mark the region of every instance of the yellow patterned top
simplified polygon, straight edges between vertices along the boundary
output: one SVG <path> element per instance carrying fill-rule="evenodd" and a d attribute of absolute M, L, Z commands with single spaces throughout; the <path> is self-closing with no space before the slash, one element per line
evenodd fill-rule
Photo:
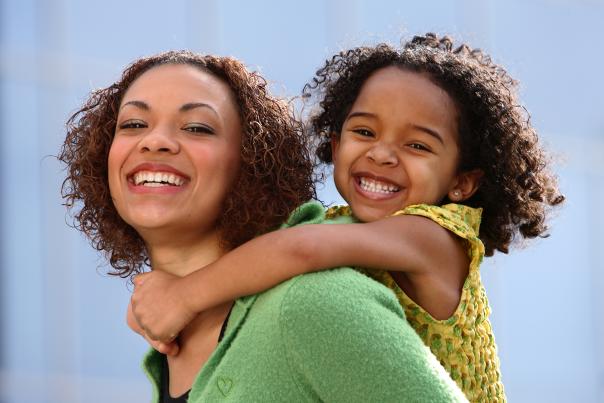
<path fill-rule="evenodd" d="M 408 321 L 456 382 L 471 402 L 505 402 L 506 398 L 500 376 L 500 366 L 491 325 L 488 319 L 490 309 L 479 271 L 479 266 L 484 255 L 484 246 L 478 237 L 478 233 L 482 210 L 456 204 L 449 204 L 441 206 L 421 205 L 408 206 L 392 215 L 406 214 L 423 216 L 429 218 L 466 241 L 470 264 L 468 276 L 464 283 L 459 305 L 451 317 L 444 320 L 437 320 L 417 304 L 402 291 L 387 271 L 375 270 L 364 271 L 369 275 L 392 289 L 404 309 Z M 335 206 L 326 211 L 327 218 L 352 215 L 349 206 Z"/>

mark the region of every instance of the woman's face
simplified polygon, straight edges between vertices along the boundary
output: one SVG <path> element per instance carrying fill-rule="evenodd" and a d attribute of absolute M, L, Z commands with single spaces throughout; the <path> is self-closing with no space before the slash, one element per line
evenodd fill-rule
<path fill-rule="evenodd" d="M 203 237 L 216 232 L 216 221 L 220 214 L 223 202 L 239 173 L 241 140 L 241 122 L 232 93 L 228 85 L 211 74 L 190 65 L 169 64 L 153 68 L 136 79 L 125 93 L 119 109 L 115 134 L 108 158 L 109 184 L 112 199 L 120 216 L 146 239 L 153 231 L 166 230 L 178 237 Z"/>

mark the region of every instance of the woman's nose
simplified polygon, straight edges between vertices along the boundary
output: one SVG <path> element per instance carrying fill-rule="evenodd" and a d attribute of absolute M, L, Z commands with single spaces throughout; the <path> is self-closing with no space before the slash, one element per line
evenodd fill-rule
<path fill-rule="evenodd" d="M 376 144 L 368 150 L 367 155 L 368 158 L 378 165 L 393 166 L 398 165 L 398 156 L 396 151 L 393 145 L 382 143 Z"/>
<path fill-rule="evenodd" d="M 174 154 L 178 152 L 180 148 L 179 143 L 172 132 L 167 128 L 157 127 L 144 135 L 139 144 L 139 148 L 141 152 L 165 152 Z"/>

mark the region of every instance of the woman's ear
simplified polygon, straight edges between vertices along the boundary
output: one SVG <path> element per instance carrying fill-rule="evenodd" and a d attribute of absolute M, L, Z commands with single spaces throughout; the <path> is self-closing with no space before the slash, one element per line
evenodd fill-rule
<path fill-rule="evenodd" d="M 457 177 L 454 184 L 448 193 L 448 199 L 454 202 L 458 202 L 469 199 L 476 191 L 480 185 L 480 180 L 484 174 L 482 170 L 477 169 L 460 173 Z"/>
<path fill-rule="evenodd" d="M 336 133 L 332 132 L 330 136 L 331 146 L 332 162 L 334 162 L 335 163 L 337 151 L 339 147 L 339 137 Z"/>

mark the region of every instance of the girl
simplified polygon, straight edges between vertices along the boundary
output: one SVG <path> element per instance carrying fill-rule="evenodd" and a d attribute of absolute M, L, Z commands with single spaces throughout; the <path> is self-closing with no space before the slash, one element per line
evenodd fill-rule
<path fill-rule="evenodd" d="M 299 227 L 270 233 L 239 247 L 211 265 L 181 280 L 163 273 L 150 272 L 136 277 L 132 305 L 135 318 L 150 339 L 169 343 L 195 314 L 234 296 L 252 294 L 301 273 L 345 265 L 377 269 L 366 272 L 395 290 L 408 320 L 471 401 L 505 401 L 495 344 L 488 317 L 490 312 L 478 268 L 484 254 L 491 257 L 496 249 L 506 254 L 515 235 L 530 239 L 546 233 L 545 217 L 549 207 L 560 204 L 565 198 L 559 193 L 555 179 L 546 168 L 546 160 L 534 130 L 516 98 L 514 80 L 484 54 L 463 44 L 455 49 L 450 38 L 428 34 L 406 43 L 400 50 L 384 44 L 373 47 L 362 47 L 342 52 L 326 62 L 304 93 L 320 95 L 320 109 L 311 119 L 312 133 L 319 138 L 318 156 L 324 163 L 334 163 L 334 184 L 349 206 L 327 211 L 333 223 L 362 222 L 362 224 Z M 175 349 L 173 344 L 158 347 Z"/>

